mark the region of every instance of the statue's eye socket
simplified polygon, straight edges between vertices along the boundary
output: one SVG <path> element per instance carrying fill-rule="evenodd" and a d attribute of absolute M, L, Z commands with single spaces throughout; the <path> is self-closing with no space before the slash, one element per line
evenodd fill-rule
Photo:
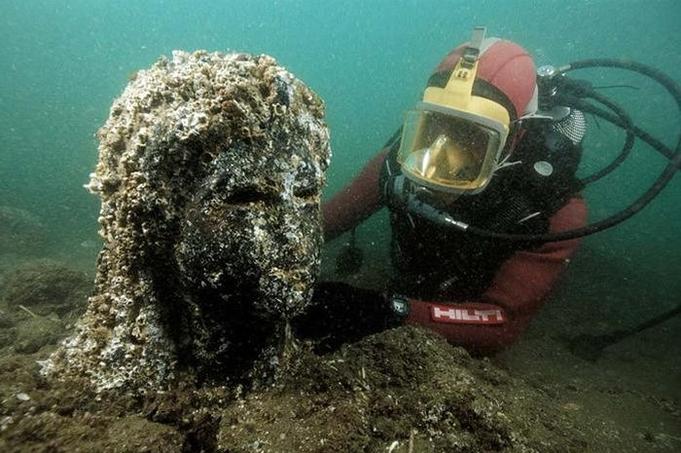
<path fill-rule="evenodd" d="M 236 190 L 225 197 L 225 202 L 229 204 L 246 204 L 262 202 L 267 203 L 273 203 L 280 199 L 277 194 L 264 192 L 254 187 L 245 187 Z"/>

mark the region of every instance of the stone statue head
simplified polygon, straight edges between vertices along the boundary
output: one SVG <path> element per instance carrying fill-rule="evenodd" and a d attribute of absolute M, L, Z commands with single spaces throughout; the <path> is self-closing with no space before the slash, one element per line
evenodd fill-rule
<path fill-rule="evenodd" d="M 278 330 L 276 326 L 302 311 L 308 305 L 319 264 L 322 237 L 319 202 L 330 155 L 328 132 L 323 119 L 323 104 L 311 90 L 267 56 L 197 52 L 174 52 L 172 60 L 162 59 L 151 68 L 137 73 L 120 98 L 114 102 L 109 119 L 99 131 L 99 162 L 87 188 L 101 197 L 100 234 L 105 242 L 97 264 L 96 290 L 75 336 L 65 342 L 48 366 L 83 372 L 100 388 L 166 381 L 180 367 L 200 370 L 238 366 L 240 356 L 256 355 L 271 343 L 267 338 Z"/>

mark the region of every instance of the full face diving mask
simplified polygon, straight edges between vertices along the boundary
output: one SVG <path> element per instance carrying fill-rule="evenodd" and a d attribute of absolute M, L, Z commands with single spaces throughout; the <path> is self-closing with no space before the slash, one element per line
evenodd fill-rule
<path fill-rule="evenodd" d="M 484 27 L 475 27 L 471 43 L 465 48 L 462 56 L 457 63 L 445 87 L 427 87 L 423 99 L 414 110 L 407 112 L 403 128 L 401 143 L 397 158 L 405 176 L 417 184 L 445 192 L 474 194 L 482 191 L 491 179 L 498 158 L 505 144 L 509 132 L 510 114 L 502 105 L 483 97 L 473 95 L 472 91 L 477 71 L 481 45 L 485 32 Z"/>

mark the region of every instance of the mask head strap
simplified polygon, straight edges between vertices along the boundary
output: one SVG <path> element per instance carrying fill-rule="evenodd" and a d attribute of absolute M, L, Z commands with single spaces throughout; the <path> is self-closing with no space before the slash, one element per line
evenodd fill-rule
<path fill-rule="evenodd" d="M 464 49 L 462 57 L 460 58 L 452 72 L 445 89 L 457 97 L 464 99 L 469 99 L 472 93 L 472 88 L 476 77 L 478 60 L 481 53 L 481 48 L 486 32 L 486 27 L 474 27 L 470 44 Z"/>
<path fill-rule="evenodd" d="M 463 60 L 465 67 L 470 68 L 474 65 L 477 61 L 481 52 L 481 47 L 485 37 L 486 31 L 486 27 L 479 26 L 474 28 L 472 35 L 470 44 L 465 48 L 461 60 Z"/>

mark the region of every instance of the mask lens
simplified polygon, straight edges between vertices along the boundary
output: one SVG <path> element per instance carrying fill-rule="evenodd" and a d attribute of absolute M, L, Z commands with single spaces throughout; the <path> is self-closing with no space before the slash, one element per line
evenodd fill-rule
<path fill-rule="evenodd" d="M 398 159 L 406 175 L 430 186 L 435 186 L 444 190 L 459 191 L 473 190 L 484 186 L 490 178 L 492 166 L 499 146 L 499 138 L 497 132 L 468 120 L 438 112 L 422 110 L 407 112 L 401 146 L 398 155 Z"/>

